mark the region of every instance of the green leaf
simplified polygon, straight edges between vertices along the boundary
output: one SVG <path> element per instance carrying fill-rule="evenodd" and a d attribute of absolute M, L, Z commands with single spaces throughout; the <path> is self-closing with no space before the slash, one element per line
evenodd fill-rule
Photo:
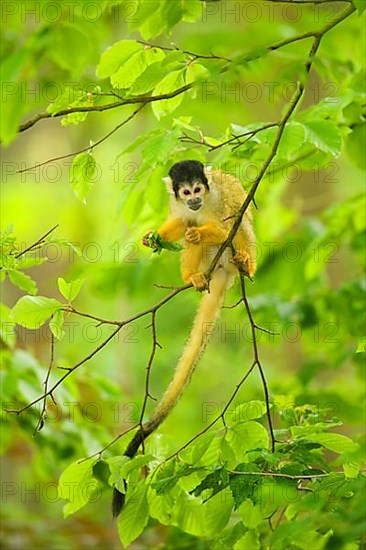
<path fill-rule="evenodd" d="M 266 414 L 266 404 L 264 401 L 254 400 L 249 402 L 240 404 L 235 409 L 233 413 L 232 417 L 235 422 L 245 422 L 259 418 L 260 418 Z"/>
<path fill-rule="evenodd" d="M 268 434 L 265 428 L 257 422 L 252 421 L 232 425 L 228 430 L 226 438 L 238 457 L 242 457 L 243 453 L 256 448 L 268 448 Z"/>
<path fill-rule="evenodd" d="M 121 477 L 126 479 L 130 473 L 131 472 L 135 469 L 141 468 L 146 465 L 153 460 L 154 460 L 154 456 L 150 454 L 151 455 L 145 455 L 137 456 L 133 458 L 127 462 L 121 467 L 120 474 Z"/>
<path fill-rule="evenodd" d="M 242 518 L 243 524 L 247 527 L 251 529 L 255 529 L 263 520 L 263 518 L 259 507 L 254 505 L 254 503 L 249 499 L 245 499 L 239 506 L 238 510 Z"/>
<path fill-rule="evenodd" d="M 246 549 L 255 550 L 259 550 L 261 549 L 261 545 L 258 534 L 255 530 L 250 530 L 246 532 L 244 536 L 239 539 L 234 545 L 232 550 L 241 550 Z"/>
<path fill-rule="evenodd" d="M 58 280 L 58 286 L 61 294 L 70 302 L 74 300 L 78 295 L 86 279 L 77 279 L 69 282 L 68 284 L 61 276 Z"/>
<path fill-rule="evenodd" d="M 63 509 L 65 518 L 82 508 L 91 500 L 95 501 L 100 494 L 101 488 L 101 483 L 93 477 L 93 467 L 96 462 L 96 459 L 80 459 L 67 467 L 60 476 L 58 488 L 58 494 L 60 498 L 68 500 Z"/>
<path fill-rule="evenodd" d="M 188 65 L 186 75 L 186 82 L 188 83 L 192 83 L 200 81 L 207 80 L 209 77 L 209 73 L 208 69 L 199 63 L 195 62 L 193 62 Z"/>
<path fill-rule="evenodd" d="M 353 453 L 359 448 L 358 444 L 349 438 L 341 434 L 331 433 L 315 433 L 306 435 L 306 439 L 320 444 L 326 448 L 338 453 Z"/>
<path fill-rule="evenodd" d="M 90 37 L 76 25 L 69 23 L 64 23 L 55 26 L 51 35 L 49 50 L 50 56 L 61 68 L 70 70 L 73 75 L 79 75 L 85 65 L 89 62 L 92 50 L 92 45 Z"/>
<path fill-rule="evenodd" d="M 351 463 L 347 463 L 343 464 L 343 469 L 346 477 L 349 478 L 357 478 L 361 469 L 359 464 L 355 462 L 349 462 Z"/>
<path fill-rule="evenodd" d="M 184 86 L 184 74 L 182 70 L 174 71 L 166 75 L 155 88 L 153 92 L 153 96 L 158 96 L 173 92 L 178 89 Z M 152 109 L 155 115 L 158 120 L 175 110 L 182 102 L 184 93 L 180 93 L 179 95 L 170 99 L 153 102 Z"/>
<path fill-rule="evenodd" d="M 306 140 L 322 151 L 332 154 L 333 156 L 337 156 L 340 154 L 342 146 L 342 137 L 339 128 L 332 122 L 325 120 L 312 120 L 304 123 Z"/>
<path fill-rule="evenodd" d="M 216 469 L 205 477 L 193 491 L 194 496 L 199 496 L 204 491 L 210 490 L 211 496 L 221 491 L 227 486 L 228 482 L 228 478 L 226 470 L 219 468 L 221 469 Z"/>
<path fill-rule="evenodd" d="M 247 498 L 254 500 L 261 482 L 261 479 L 259 475 L 249 475 L 232 474 L 230 478 L 230 489 L 234 500 L 235 508 L 236 508 Z M 259 469 L 257 465 L 250 463 L 236 465 L 235 471 L 240 472 L 259 472 Z"/>
<path fill-rule="evenodd" d="M 295 122 L 290 122 L 286 124 L 284 132 L 280 142 L 279 148 L 278 152 L 279 156 L 289 159 L 297 158 L 300 149 L 304 143 L 305 139 L 305 129 L 302 123 Z"/>
<path fill-rule="evenodd" d="M 106 459 L 111 473 L 109 480 L 109 484 L 112 486 L 116 486 L 120 492 L 125 493 L 126 489 L 124 480 L 121 475 L 121 469 L 124 464 L 130 461 L 129 457 L 123 456 L 117 456 Z"/>
<path fill-rule="evenodd" d="M 96 70 L 96 75 L 100 78 L 104 78 L 109 77 L 118 71 L 121 66 L 137 52 L 142 50 L 143 46 L 134 40 L 122 40 L 117 42 L 111 46 L 101 55 L 100 62 Z"/>
<path fill-rule="evenodd" d="M 131 88 L 134 95 L 138 95 L 142 93 L 138 88 L 138 86 L 134 84 L 137 78 L 146 70 L 148 66 L 162 61 L 166 55 L 160 48 L 149 48 L 138 51 L 129 58 L 111 77 L 111 82 L 113 86 L 122 89 L 127 88 Z"/>
<path fill-rule="evenodd" d="M 233 506 L 233 500 L 230 494 L 221 492 L 223 493 L 218 493 L 211 498 L 204 504 L 205 512 L 205 520 L 204 524 L 205 530 L 205 536 L 213 537 L 219 534 L 226 526 L 230 519 Z"/>
<path fill-rule="evenodd" d="M 366 123 L 361 123 L 356 125 L 352 128 L 352 132 L 347 136 L 346 141 L 346 150 L 347 154 L 352 161 L 359 169 L 364 170 L 366 169 L 366 161 L 364 152 L 366 148 Z"/>
<path fill-rule="evenodd" d="M 135 80 L 133 88 L 132 86 L 133 95 L 138 94 L 140 95 L 152 91 L 156 86 L 165 76 L 167 72 L 167 68 L 163 66 L 160 61 L 149 65 Z"/>
<path fill-rule="evenodd" d="M 12 320 L 24 327 L 32 329 L 37 329 L 45 323 L 55 312 L 63 307 L 63 304 L 58 301 L 58 300 L 40 296 L 35 297 L 31 296 L 26 296 L 21 298 L 20 298 L 13 308 L 11 315 Z"/>
<path fill-rule="evenodd" d="M 21 271 L 14 269 L 7 269 L 7 273 L 11 282 L 16 286 L 32 295 L 37 294 L 37 286 L 34 280 L 30 276 L 26 274 Z"/>
<path fill-rule="evenodd" d="M 197 463 L 204 455 L 208 449 L 211 443 L 215 436 L 215 432 L 209 432 L 200 436 L 196 441 L 191 444 L 179 454 L 183 461 L 193 464 Z"/>
<path fill-rule="evenodd" d="M 352 0 L 353 3 L 360 15 L 364 12 L 366 8 L 366 4 L 365 0 Z"/>
<path fill-rule="evenodd" d="M 30 49 L 23 47 L 12 53 L 2 61 L 0 68 L 0 79 L 2 83 L 1 90 L 1 103 L 3 107 L 0 119 L 0 139 L 3 144 L 8 145 L 15 138 L 18 133 L 18 127 L 26 105 L 22 93 L 22 84 L 24 81 L 21 76 L 28 59 L 31 55 Z"/>
<path fill-rule="evenodd" d="M 366 352 L 366 337 L 362 337 L 358 343 L 357 349 L 356 349 L 355 353 L 362 353 Z"/>
<path fill-rule="evenodd" d="M 158 12 L 161 6 L 161 0 L 150 0 L 148 1 L 139 1 L 138 10 L 135 17 L 131 20 L 130 27 L 132 29 L 136 29 L 138 28 L 142 35 L 145 39 L 147 38 L 144 34 L 142 29 L 144 24 L 145 23 Z M 157 29 L 156 32 L 159 33 L 161 29 Z"/>
<path fill-rule="evenodd" d="M 62 328 L 63 327 L 64 319 L 64 312 L 61 310 L 57 310 L 52 316 L 50 321 L 49 324 L 50 329 L 54 336 L 59 340 L 60 340 L 64 337 L 65 333 Z"/>
<path fill-rule="evenodd" d="M 94 158 L 91 153 L 81 153 L 74 158 L 71 169 L 70 178 L 71 186 L 77 198 L 86 204 L 86 196 L 91 189 L 94 183 L 93 179 L 96 171 L 96 163 Z"/>
<path fill-rule="evenodd" d="M 147 498 L 147 487 L 144 481 L 141 481 L 137 486 L 136 490 L 132 492 L 125 505 L 118 521 L 118 529 L 120 538 L 124 546 L 127 547 L 142 533 L 149 519 L 149 508 Z"/>
<path fill-rule="evenodd" d="M 0 317 L 1 321 L 0 326 L 0 340 L 10 347 L 14 347 L 16 341 L 15 324 L 11 318 L 11 309 L 4 304 L 0 303 Z"/>

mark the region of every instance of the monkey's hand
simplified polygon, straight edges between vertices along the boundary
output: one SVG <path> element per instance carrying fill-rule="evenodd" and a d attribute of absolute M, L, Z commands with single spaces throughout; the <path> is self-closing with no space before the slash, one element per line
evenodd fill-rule
<path fill-rule="evenodd" d="M 208 282 L 204 274 L 205 273 L 200 272 L 190 276 L 190 281 L 195 289 L 200 292 L 207 290 L 208 290 L 209 287 Z"/>
<path fill-rule="evenodd" d="M 163 248 L 173 251 L 179 251 L 183 248 L 180 244 L 167 241 L 163 239 L 157 232 L 150 231 L 142 238 L 142 244 L 152 249 L 154 253 L 160 253 Z"/>
<path fill-rule="evenodd" d="M 188 227 L 185 233 L 185 238 L 187 242 L 194 244 L 199 244 L 201 240 L 201 234 L 200 230 L 196 227 Z"/>
<path fill-rule="evenodd" d="M 142 238 L 142 244 L 147 247 L 151 248 L 154 252 L 160 252 L 162 247 L 161 246 L 159 242 L 159 237 L 156 232 L 150 231 Z"/>

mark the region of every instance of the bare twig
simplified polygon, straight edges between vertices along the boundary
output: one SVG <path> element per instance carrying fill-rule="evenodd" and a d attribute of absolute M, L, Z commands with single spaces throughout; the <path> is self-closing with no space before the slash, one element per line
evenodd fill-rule
<path fill-rule="evenodd" d="M 327 477 L 335 472 L 318 474 L 298 475 L 293 475 L 277 472 L 245 472 L 234 470 L 228 470 L 228 473 L 239 475 L 254 475 L 266 477 L 272 477 L 283 478 L 293 480 L 308 480 Z M 345 472 L 338 472 L 343 474 Z"/>
<path fill-rule="evenodd" d="M 194 441 L 209 430 L 213 426 L 220 420 L 222 420 L 225 426 L 225 414 L 228 409 L 232 403 L 240 389 L 256 366 L 254 362 L 236 386 L 234 391 L 220 414 L 210 423 L 202 430 L 193 436 L 189 441 L 168 457 L 160 464 L 159 464 L 157 468 L 161 467 L 160 466 L 176 456 L 186 448 Z"/>
<path fill-rule="evenodd" d="M 200 145 L 206 146 L 208 148 L 208 152 L 212 152 L 227 145 L 237 142 L 232 150 L 233 150 L 241 146 L 246 142 L 254 137 L 258 133 L 269 128 L 276 127 L 278 126 L 278 122 L 273 123 L 268 123 L 263 125 L 256 129 L 249 130 L 241 134 L 235 135 L 228 139 L 216 145 L 212 145 L 206 141 L 202 135 L 200 140 L 190 136 L 185 132 L 180 139 L 180 141 L 190 143 L 194 143 Z M 238 141 L 242 138 L 247 136 L 247 139 L 243 141 Z"/>
<path fill-rule="evenodd" d="M 144 95 L 123 99 L 121 101 L 99 106 L 92 106 L 84 107 L 86 106 L 72 107 L 61 110 L 58 112 L 53 114 L 46 112 L 38 114 L 32 119 L 26 122 L 19 127 L 19 132 L 22 132 L 32 127 L 40 120 L 50 118 L 56 118 L 69 115 L 73 113 L 92 112 L 102 112 L 126 105 L 137 104 L 141 103 L 145 104 L 172 98 L 192 88 L 193 84 L 188 84 L 170 93 L 162 94 L 158 96 Z M 117 97 L 117 94 L 112 94 Z"/>
<path fill-rule="evenodd" d="M 44 384 L 45 391 L 42 405 L 42 409 L 40 414 L 39 419 L 33 434 L 34 435 L 43 428 L 46 418 L 47 395 L 49 395 L 55 403 L 52 393 L 48 394 L 48 385 L 49 379 L 54 361 L 55 339 L 53 334 L 51 331 L 51 351 L 49 364 L 47 372 L 46 377 L 43 384 Z"/>
<path fill-rule="evenodd" d="M 278 124 L 278 128 L 273 145 L 269 154 L 262 166 L 248 193 L 246 198 L 238 213 L 237 218 L 232 227 L 226 240 L 222 243 L 205 275 L 208 280 L 211 278 L 213 272 L 225 249 L 230 246 L 240 226 L 243 217 L 250 204 L 254 198 L 256 191 L 267 170 L 277 153 L 286 125 L 302 98 L 305 90 L 305 86 L 312 66 L 313 61 L 324 35 L 335 26 L 346 18 L 355 11 L 354 5 L 350 5 L 337 17 L 332 21 L 325 25 L 320 31 L 306 33 L 300 37 L 315 37 L 305 65 L 306 75 L 303 81 L 298 82 L 297 88 L 283 117 Z M 289 43 L 288 41 L 282 41 L 282 46 L 285 42 Z"/>
<path fill-rule="evenodd" d="M 156 48 L 160 49 L 164 51 L 177 51 L 190 56 L 196 59 L 204 59 L 211 60 L 209 59 L 218 60 L 222 60 L 226 61 L 231 62 L 231 59 L 222 56 L 218 56 L 212 53 L 208 55 L 203 54 L 199 54 L 187 50 L 183 50 L 176 46 L 170 47 L 152 44 L 152 43 L 142 40 L 137 40 L 137 42 L 142 44 L 151 48 Z"/>
<path fill-rule="evenodd" d="M 94 143 L 90 144 L 90 145 L 72 153 L 67 154 L 52 158 L 45 161 L 41 163 L 38 163 L 30 167 L 25 168 L 17 171 L 16 173 L 21 173 L 36 169 L 47 164 L 67 158 L 75 156 L 83 152 L 89 151 L 93 151 L 96 147 L 105 141 L 119 129 L 124 126 L 140 112 L 144 108 L 146 104 L 144 103 L 137 108 L 133 113 L 114 128 L 104 136 Z"/>
<path fill-rule="evenodd" d="M 244 214 L 249 205 L 253 201 L 257 188 L 276 154 L 287 123 L 300 101 L 303 95 L 307 78 L 311 69 L 314 57 L 319 47 L 322 37 L 331 29 L 346 18 L 356 9 L 351 5 L 331 22 L 324 26 L 320 31 L 307 33 L 298 37 L 287 39 L 268 48 L 272 51 L 284 45 L 304 38 L 313 37 L 314 39 L 307 62 L 305 63 L 306 75 L 304 81 L 298 83 L 298 87 L 283 118 L 276 124 L 278 130 L 271 150 L 239 211 L 236 219 L 225 242 L 221 245 L 205 276 L 210 279 L 216 265 L 227 246 L 231 246 L 234 237 L 239 227 Z M 67 371 L 50 389 L 45 388 L 44 394 L 19 410 L 12 412 L 19 414 L 40 401 L 45 400 L 47 396 L 52 396 L 57 387 L 74 371 L 93 357 L 110 342 L 123 326 L 149 314 L 153 314 L 153 330 L 155 330 L 155 312 L 182 291 L 192 287 L 190 283 L 174 290 L 154 306 L 124 321 L 118 322 L 112 322 L 75 311 L 73 313 L 93 318 L 99 322 L 112 324 L 117 326 L 113 333 L 87 356 L 72 367 L 63 369 Z M 258 366 L 261 375 L 266 397 L 267 410 L 273 449 L 274 441 L 273 433 L 268 406 L 268 391 L 263 371 L 260 365 L 255 339 L 253 339 L 254 359 L 253 363 L 236 388 L 221 414 L 203 430 L 194 436 L 191 440 L 168 459 L 176 455 L 193 441 L 208 430 L 220 419 L 225 423 L 225 413 L 243 384 L 254 368 Z M 245 285 L 242 272 L 241 278 L 243 298 L 251 324 L 252 330 L 255 336 L 255 330 L 260 328 L 254 323 L 245 295 Z M 133 97 L 128 103 L 142 103 L 174 97 L 171 93 L 163 96 L 145 97 L 144 101 Z M 153 349 L 150 357 L 151 363 L 148 372 L 147 381 L 148 385 L 151 364 L 155 354 L 157 343 L 155 334 L 153 338 Z M 79 112 L 91 110 L 90 108 L 80 108 L 58 113 L 54 116 L 62 116 L 71 112 Z M 193 85 L 188 85 L 172 93 L 176 95 L 189 89 Z M 92 110 L 106 110 L 107 105 L 100 108 Z M 126 120 L 113 130 L 109 135 L 126 122 Z M 145 392 L 145 398 L 149 398 L 149 393 Z M 43 118 L 51 117 L 48 113 Z M 120 438 L 121 433 L 113 442 Z M 143 107 L 141 105 L 135 113 Z M 113 107 L 120 106 L 114 103 Z"/>
<path fill-rule="evenodd" d="M 160 309 L 164 305 L 181 292 L 193 286 L 190 284 L 186 284 L 176 289 L 170 293 L 153 306 L 133 316 L 126 320 L 118 322 L 117 328 L 91 352 L 88 355 L 71 367 L 57 367 L 61 370 L 66 371 L 64 375 L 49 389 L 40 396 L 25 406 L 18 410 L 8 411 L 14 414 L 19 415 L 26 410 L 47 397 L 53 395 L 54 391 L 62 384 L 65 379 L 81 366 L 94 357 L 100 351 L 116 336 L 123 326 L 127 325 L 134 321 L 147 315 L 152 314 Z M 110 324 L 114 324 L 116 323 L 98 319 L 97 318 L 94 320 L 106 322 Z M 82 316 L 90 317 L 87 313 Z"/>
<path fill-rule="evenodd" d="M 38 249 L 39 245 L 45 244 L 44 243 L 45 239 L 60 225 L 58 224 L 57 224 L 49 230 L 41 237 L 34 243 L 16 255 L 15 256 L 17 259 L 28 252 L 32 251 L 37 247 Z"/>
<path fill-rule="evenodd" d="M 270 409 L 269 396 L 268 388 L 259 356 L 258 349 L 257 338 L 256 334 L 257 326 L 254 321 L 253 317 L 247 298 L 245 284 L 245 279 L 243 271 L 239 270 L 242 298 L 250 324 L 251 328 L 252 339 L 254 359 L 254 363 L 258 368 L 262 381 L 265 397 L 266 408 L 266 412 L 270 434 L 271 444 L 271 449 L 273 453 L 275 449 L 275 439 L 274 435 L 272 422 Z"/>
<path fill-rule="evenodd" d="M 41 248 L 44 243 L 46 238 L 57 228 L 59 224 L 58 224 L 49 230 L 41 237 L 34 243 L 28 246 L 28 247 L 13 256 L 17 259 L 29 252 L 33 252 L 36 250 Z M 0 271 L 5 268 L 3 267 L 5 266 L 0 266 Z M 9 253 L 12 254 L 12 252 Z"/>
<path fill-rule="evenodd" d="M 151 324 L 152 332 L 152 348 L 151 352 L 146 369 L 145 386 L 145 391 L 144 396 L 139 422 L 140 429 L 143 430 L 143 421 L 148 399 L 157 400 L 150 393 L 150 375 L 151 369 L 155 356 L 157 348 L 162 346 L 157 342 L 156 321 L 156 310 L 154 310 L 151 315 L 152 315 L 152 320 Z M 144 440 L 142 440 L 142 448 L 144 453 Z"/>

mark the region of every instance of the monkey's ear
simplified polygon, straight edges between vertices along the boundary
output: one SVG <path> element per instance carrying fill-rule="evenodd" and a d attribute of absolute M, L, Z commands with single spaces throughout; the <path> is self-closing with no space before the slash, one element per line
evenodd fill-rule
<path fill-rule="evenodd" d="M 174 194 L 173 186 L 171 178 L 168 175 L 167 177 L 163 177 L 162 179 L 164 182 L 166 186 L 166 188 L 169 194 Z"/>

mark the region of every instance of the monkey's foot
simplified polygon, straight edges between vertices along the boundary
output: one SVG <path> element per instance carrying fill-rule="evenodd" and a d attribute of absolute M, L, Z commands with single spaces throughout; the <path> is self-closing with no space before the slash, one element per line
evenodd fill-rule
<path fill-rule="evenodd" d="M 208 282 L 204 274 L 205 273 L 200 272 L 190 276 L 190 281 L 196 290 L 200 292 L 207 290 L 208 290 L 209 287 Z"/>
<path fill-rule="evenodd" d="M 253 273 L 253 269 L 251 269 L 250 257 L 247 253 L 239 252 L 237 252 L 234 257 L 230 260 L 230 262 L 235 264 L 239 270 L 243 272 L 246 276 L 250 277 Z"/>
<path fill-rule="evenodd" d="M 187 242 L 194 244 L 198 244 L 201 240 L 201 234 L 198 228 L 194 227 L 190 227 L 186 230 L 185 234 L 185 238 Z"/>

